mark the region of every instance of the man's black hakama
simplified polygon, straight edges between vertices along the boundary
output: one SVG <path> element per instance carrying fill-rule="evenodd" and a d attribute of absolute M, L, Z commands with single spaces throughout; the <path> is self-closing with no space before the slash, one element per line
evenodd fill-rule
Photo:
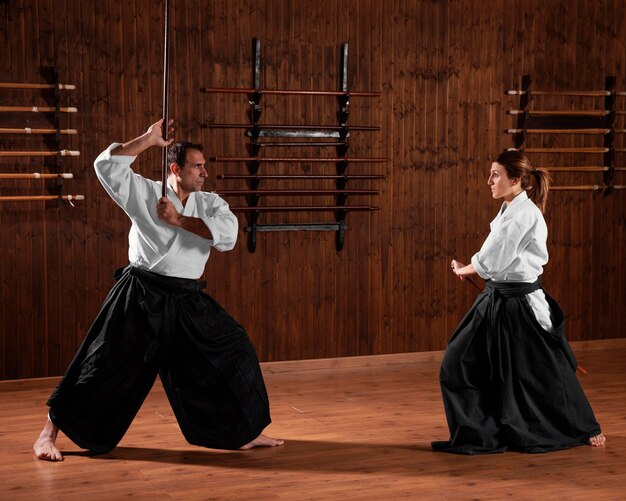
<path fill-rule="evenodd" d="M 154 383 L 158 373 L 184 436 L 192 444 L 211 448 L 236 449 L 255 439 L 270 422 L 268 397 L 255 351 L 243 327 L 234 320 L 210 297 L 201 291 L 206 283 L 195 280 L 162 276 L 131 266 L 116 271 L 117 283 L 110 292 L 72 363 L 48 401 L 51 421 L 76 444 L 95 453 L 107 452 L 113 449 L 123 437 Z"/>
<path fill-rule="evenodd" d="M 488 281 L 486 289 L 480 295 L 453 334 L 446 349 L 440 372 L 440 383 L 450 434 L 450 441 L 431 443 L 434 450 L 462 454 L 485 454 L 511 450 L 530 453 L 546 452 L 586 444 L 589 438 L 601 433 L 589 403 L 576 377 L 576 361 L 564 334 L 563 314 L 558 304 L 546 294 L 551 311 L 554 329 L 550 333 L 539 325 L 525 295 L 541 288 L 538 281 L 532 284 Z"/>

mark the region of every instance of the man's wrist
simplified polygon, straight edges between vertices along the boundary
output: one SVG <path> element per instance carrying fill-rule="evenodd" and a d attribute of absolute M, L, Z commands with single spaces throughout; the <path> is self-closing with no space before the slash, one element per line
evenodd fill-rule
<path fill-rule="evenodd" d="M 157 146 L 158 144 L 158 137 L 154 135 L 149 132 L 146 132 L 142 137 L 142 139 L 144 143 L 147 147 Z"/>
<path fill-rule="evenodd" d="M 178 213 L 177 212 L 172 223 L 171 224 L 173 225 L 184 229 L 184 218 L 186 217 Z"/>

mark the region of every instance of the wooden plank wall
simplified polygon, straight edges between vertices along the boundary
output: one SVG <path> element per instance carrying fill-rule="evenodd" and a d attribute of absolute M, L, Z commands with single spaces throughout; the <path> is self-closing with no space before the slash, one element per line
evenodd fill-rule
<path fill-rule="evenodd" d="M 380 133 L 354 133 L 350 140 L 350 156 L 387 156 L 387 164 L 349 168 L 386 174 L 386 180 L 355 182 L 352 187 L 378 187 L 382 194 L 371 201 L 383 209 L 377 213 L 349 213 L 346 247 L 337 254 L 332 233 L 262 233 L 255 254 L 247 252 L 244 234 L 234 252 L 212 255 L 207 268 L 208 291 L 246 326 L 263 361 L 394 353 L 443 349 L 448 336 L 476 295 L 474 290 L 448 273 L 452 256 L 465 261 L 478 249 L 500 204 L 490 198 L 485 181 L 492 157 L 513 143 L 503 130 L 515 124 L 505 110 L 516 107 L 517 98 L 505 96 L 504 90 L 518 85 L 522 74 L 532 74 L 535 89 L 602 89 L 606 75 L 616 75 L 619 90 L 626 90 L 626 20 L 622 0 L 574 0 L 414 1 L 351 0 L 342 2 L 283 0 L 173 0 L 170 115 L 177 119 L 178 137 L 206 143 L 209 155 L 246 155 L 243 132 L 200 129 L 201 122 L 247 122 L 246 97 L 200 94 L 201 86 L 249 87 L 251 80 L 251 49 L 254 36 L 262 40 L 263 83 L 266 88 L 335 89 L 338 81 L 340 44 L 349 42 L 351 88 L 382 91 L 380 99 L 351 99 L 350 124 L 380 124 Z M 64 185 L 64 192 L 85 194 L 86 200 L 71 208 L 49 203 L 3 203 L 0 207 L 0 379 L 23 378 L 62 374 L 112 283 L 112 270 L 125 264 L 128 223 L 122 211 L 109 200 L 93 175 L 91 161 L 112 141 L 134 138 L 161 114 L 162 12 L 152 1 L 7 0 L 0 2 L 0 81 L 43 82 L 40 67 L 55 67 L 62 81 L 78 85 L 65 99 L 80 110 L 66 121 L 80 132 L 65 144 L 82 155 L 62 162 L 76 177 Z M 625 336 L 625 191 L 606 195 L 588 192 L 553 192 L 547 214 L 551 258 L 543 282 L 565 309 L 571 341 Z M 263 97 L 264 123 L 334 123 L 335 98 Z M 54 185 L 39 181 L 0 181 L 0 195 L 42 193 Z M 41 92 L 1 91 L 0 104 L 44 104 Z M 44 148 L 41 138 L 0 136 L 0 149 Z M 243 172 L 245 166 L 213 165 L 207 187 L 243 188 L 241 181 L 216 181 L 216 172 Z M 1 172 L 34 172 L 41 159 L 0 159 Z M 143 175 L 158 177 L 160 154 L 152 151 L 135 164 Z M 275 172 L 332 172 L 333 166 L 278 164 Z M 556 174 L 555 184 L 597 183 L 598 176 Z M 264 222 L 315 221 L 323 216 L 267 215 Z M 536 106 L 594 106 L 565 99 Z M 547 138 L 565 146 L 572 139 Z M 292 202 L 312 203 L 310 196 Z M 623 153 L 616 164 L 626 165 Z"/>

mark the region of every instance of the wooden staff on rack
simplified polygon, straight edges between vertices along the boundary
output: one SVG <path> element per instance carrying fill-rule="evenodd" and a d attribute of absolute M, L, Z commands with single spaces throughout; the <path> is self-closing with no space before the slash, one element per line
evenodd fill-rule
<path fill-rule="evenodd" d="M 609 148 L 603 147 L 590 147 L 568 148 L 561 148 L 555 147 L 553 148 L 525 148 L 523 151 L 527 153 L 588 153 L 592 154 L 607 153 L 609 150 Z M 515 150 L 515 148 L 511 148 L 511 150 Z"/>
<path fill-rule="evenodd" d="M 54 179 L 58 178 L 67 179 L 73 179 L 73 173 L 55 173 L 51 174 L 31 173 L 24 173 L 12 174 L 0 173 L 0 179 Z"/>
<path fill-rule="evenodd" d="M 15 89 L 49 89 L 70 90 L 74 90 L 76 87 L 72 84 L 42 84 L 20 83 L 0 83 L 0 88 Z"/>
<path fill-rule="evenodd" d="M 249 162 L 253 161 L 274 162 L 309 162 L 313 163 L 334 162 L 366 163 L 379 163 L 389 161 L 385 158 L 351 158 L 347 157 L 331 158 L 312 158 L 290 157 L 211 157 L 210 162 Z"/>
<path fill-rule="evenodd" d="M 169 77 L 169 0 L 164 0 L 164 58 L 163 81 L 163 124 L 162 128 L 163 134 L 163 138 L 166 142 L 168 139 L 168 130 L 169 126 L 168 107 Z M 163 148 L 162 157 L 162 173 L 161 177 L 162 183 L 162 197 L 167 197 L 167 172 L 168 168 L 167 161 L 167 148 Z"/>
<path fill-rule="evenodd" d="M 517 134 L 521 133 L 532 134 L 597 134 L 602 135 L 609 134 L 612 129 L 600 128 L 574 129 L 522 129 L 516 128 L 514 129 L 507 129 L 506 132 L 510 134 Z"/>
<path fill-rule="evenodd" d="M 231 207 L 229 208 L 235 212 L 252 212 L 256 211 L 263 212 L 273 212 L 310 211 L 314 212 L 331 211 L 374 211 L 379 210 L 380 207 L 364 205 L 336 205 L 332 206 L 253 206 Z"/>
<path fill-rule="evenodd" d="M 42 195 L 40 196 L 0 196 L 0 202 L 12 202 L 35 201 L 46 201 L 62 199 L 70 202 L 74 200 L 84 200 L 84 195 Z"/>
<path fill-rule="evenodd" d="M 74 135 L 79 132 L 75 129 L 54 129 L 32 128 L 27 127 L 25 128 L 0 128 L 0 133 L 5 134 L 56 134 L 57 132 L 64 135 Z"/>
<path fill-rule="evenodd" d="M 286 130 L 329 131 L 339 131 L 343 130 L 356 131 L 380 131 L 380 126 L 352 125 L 348 126 L 328 125 L 305 125 L 265 124 L 239 124 L 235 123 L 209 124 L 203 123 L 200 128 L 218 128 L 222 129 L 233 128 L 249 129 L 268 130 Z"/>
<path fill-rule="evenodd" d="M 293 175 L 287 174 L 267 174 L 263 175 L 259 174 L 218 174 L 217 179 L 273 179 L 277 180 L 282 179 L 304 179 L 308 180 L 325 179 L 353 180 L 362 179 L 384 179 L 385 175 L 343 175 L 339 174 L 331 175 L 326 175 L 322 174 L 318 175 L 305 175 L 297 174 Z"/>
<path fill-rule="evenodd" d="M 573 185 L 569 186 L 563 185 L 565 186 L 550 186 L 550 190 L 561 191 L 599 191 L 603 189 L 603 186 L 599 185 Z"/>
<path fill-rule="evenodd" d="M 378 194 L 378 190 L 368 189 L 331 189 L 327 190 L 319 189 L 296 189 L 290 190 L 286 189 L 278 190 L 269 190 L 222 190 L 218 191 L 218 195 L 241 196 L 249 196 L 253 195 L 258 196 L 310 196 L 337 195 L 374 195 Z"/>
<path fill-rule="evenodd" d="M 604 166 L 575 166 L 569 167 L 555 166 L 537 167 L 543 169 L 547 171 L 560 172 L 597 172 L 608 171 L 610 167 Z"/>
<path fill-rule="evenodd" d="M 612 92 L 607 90 L 589 91 L 579 91 L 575 90 L 569 91 L 560 91 L 538 90 L 508 90 L 505 92 L 509 95 L 524 95 L 528 94 L 532 95 L 553 96 L 570 96 L 593 97 L 603 97 L 612 95 Z"/>
<path fill-rule="evenodd" d="M 512 109 L 506 113 L 513 115 L 524 114 L 540 116 L 607 116 L 611 112 L 608 110 L 534 110 Z"/>
<path fill-rule="evenodd" d="M 347 143 L 337 142 L 301 142 L 291 141 L 281 142 L 277 141 L 269 142 L 264 142 L 254 144 L 260 148 L 267 147 L 327 147 L 331 146 L 336 147 L 347 146 Z"/>
<path fill-rule="evenodd" d="M 78 111 L 76 107 L 61 107 L 59 108 L 43 106 L 44 107 L 32 106 L 0 106 L 0 112 L 22 112 L 45 113 L 53 113 L 57 111 L 63 113 L 75 113 Z"/>
<path fill-rule="evenodd" d="M 58 155 L 63 156 L 79 156 L 81 152 L 72 150 L 63 150 L 59 151 L 0 151 L 0 157 L 23 156 L 54 156 Z"/>
<path fill-rule="evenodd" d="M 342 91 L 328 91 L 306 90 L 291 90 L 269 89 L 244 89 L 222 88 L 206 88 L 201 88 L 202 92 L 209 93 L 240 94 L 293 95 L 328 96 L 342 96 L 367 97 L 377 97 L 382 94 L 379 92 L 357 92 L 350 91 L 346 92 Z"/>

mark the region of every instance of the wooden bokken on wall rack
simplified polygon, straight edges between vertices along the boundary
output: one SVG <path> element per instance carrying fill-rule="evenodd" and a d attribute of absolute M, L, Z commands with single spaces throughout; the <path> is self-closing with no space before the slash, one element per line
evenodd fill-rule
<path fill-rule="evenodd" d="M 248 166 L 246 173 L 231 172 L 219 174 L 217 179 L 226 180 L 238 179 L 247 182 L 247 189 L 218 190 L 219 194 L 228 199 L 236 197 L 245 200 L 247 204 L 231 204 L 232 211 L 245 213 L 247 218 L 248 248 L 250 252 L 255 252 L 258 233 L 280 231 L 336 231 L 336 247 L 338 251 L 343 248 L 347 226 L 346 219 L 348 212 L 359 211 L 376 211 L 378 207 L 369 203 L 347 203 L 355 197 L 370 197 L 378 194 L 378 190 L 347 187 L 355 182 L 385 178 L 381 174 L 364 171 L 368 166 L 385 162 L 385 158 L 350 157 L 348 140 L 351 134 L 370 133 L 379 131 L 381 127 L 373 125 L 348 125 L 350 98 L 374 98 L 380 96 L 380 92 L 350 91 L 348 84 L 348 44 L 342 44 L 339 90 L 335 91 L 323 90 L 267 89 L 261 88 L 261 45 L 257 38 L 253 42 L 253 86 L 247 89 L 233 88 L 203 88 L 202 92 L 212 94 L 242 94 L 248 96 L 250 123 L 206 123 L 201 126 L 211 129 L 242 129 L 247 140 L 248 156 L 218 155 L 208 159 L 213 162 Z M 338 104 L 335 123 L 321 124 L 304 123 L 300 124 L 266 124 L 261 120 L 263 113 L 263 96 L 295 96 L 321 98 L 336 97 Z M 262 215 L 270 212 L 289 213 L 293 212 L 334 213 L 334 220 L 318 222 L 268 224 L 262 222 Z M 303 205 L 292 204 L 286 205 L 272 204 L 273 197 L 311 197 L 315 200 L 333 198 L 334 203 Z M 279 163 L 293 166 L 306 163 L 320 167 L 321 172 L 316 174 L 297 172 L 277 173 L 271 168 Z M 274 155 L 266 152 L 287 151 L 294 149 L 320 148 L 323 152 L 330 150 L 335 153 L 317 156 L 309 155 L 298 156 L 287 154 Z M 294 187 L 293 182 L 318 182 L 332 179 L 336 185 L 331 189 L 326 188 Z M 262 188 L 269 180 L 290 182 L 290 188 L 278 189 Z M 335 164 L 335 171 L 331 174 L 323 173 L 323 164 Z"/>
<path fill-rule="evenodd" d="M 15 159 L 12 163 L 4 162 L 0 165 L 0 202 L 16 202 L 57 201 L 59 206 L 66 200 L 71 206 L 75 200 L 83 200 L 84 196 L 64 193 L 64 186 L 74 175 L 64 167 L 65 157 L 75 157 L 81 155 L 79 151 L 68 149 L 69 138 L 79 132 L 67 125 L 70 121 L 70 116 L 78 111 L 75 107 L 62 105 L 67 99 L 67 93 L 75 89 L 75 85 L 58 83 L 56 73 L 43 70 L 42 73 L 52 74 L 47 83 L 0 83 L 0 91 L 6 94 L 2 102 L 6 102 L 9 92 L 12 100 L 16 94 L 19 104 L 0 105 L 0 157 Z M 27 180 L 29 185 L 22 185 Z"/>
<path fill-rule="evenodd" d="M 519 107 L 508 111 L 516 120 L 516 126 L 505 131 L 514 138 L 514 149 L 524 152 L 535 166 L 543 168 L 550 172 L 553 179 L 552 191 L 597 191 L 607 194 L 626 188 L 622 177 L 626 167 L 626 149 L 624 143 L 626 108 L 624 104 L 626 93 L 615 91 L 616 77 L 605 77 L 605 89 L 556 91 L 531 89 L 531 76 L 524 75 L 520 89 L 507 90 L 506 94 L 519 96 Z M 578 180 L 591 178 L 591 182 L 585 181 L 562 185 L 559 177 L 563 175 L 554 173 L 569 173 Z"/>

